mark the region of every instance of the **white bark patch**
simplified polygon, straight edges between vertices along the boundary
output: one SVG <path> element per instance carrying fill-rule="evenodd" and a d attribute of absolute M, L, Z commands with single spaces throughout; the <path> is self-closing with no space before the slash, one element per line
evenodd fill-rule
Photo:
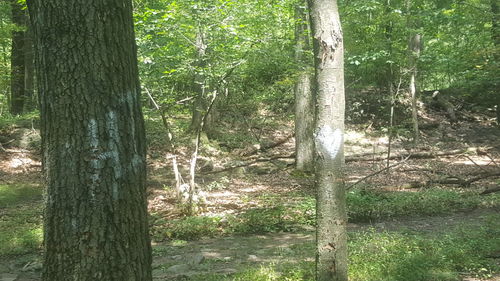
<path fill-rule="evenodd" d="M 115 179 L 121 178 L 123 173 L 121 169 L 120 160 L 120 156 L 118 146 L 121 142 L 119 134 L 118 122 L 115 111 L 111 111 L 106 114 L 106 128 L 109 133 L 110 139 L 108 143 L 108 150 L 106 153 L 106 158 L 110 158 L 113 163 L 113 168 Z"/>
<path fill-rule="evenodd" d="M 90 119 L 89 123 L 88 124 L 88 136 L 91 149 L 92 148 L 97 148 L 99 144 L 98 134 L 98 130 L 97 121 L 94 119 Z"/>
<path fill-rule="evenodd" d="M 142 167 L 143 163 L 143 161 L 142 157 L 139 156 L 139 154 L 134 154 L 132 160 L 132 168 L 135 172 L 137 169 L 137 168 Z"/>
<path fill-rule="evenodd" d="M 90 161 L 90 166 L 92 170 L 90 177 L 90 186 L 89 190 L 92 202 L 95 200 L 95 192 L 98 185 L 100 181 L 100 170 L 102 166 L 99 159 L 93 157 Z M 88 125 L 88 135 L 87 133 L 88 141 L 90 146 L 91 154 L 93 154 L 98 151 L 99 142 L 98 135 L 98 130 L 97 121 L 94 119 L 90 119 Z"/>
<path fill-rule="evenodd" d="M 323 156 L 328 158 L 333 159 L 337 156 L 342 146 L 343 140 L 343 134 L 341 130 L 337 128 L 334 132 L 331 127 L 327 125 L 321 127 L 319 131 L 315 135 L 316 145 L 318 150 Z"/>
<path fill-rule="evenodd" d="M 136 96 L 136 92 L 134 91 L 128 91 L 126 95 L 126 101 L 130 114 L 131 122 L 129 122 L 130 126 L 130 133 L 132 136 L 132 140 L 133 144 L 134 152 L 138 152 L 136 150 L 135 135 L 136 137 L 135 128 L 135 124 L 134 107 Z"/>

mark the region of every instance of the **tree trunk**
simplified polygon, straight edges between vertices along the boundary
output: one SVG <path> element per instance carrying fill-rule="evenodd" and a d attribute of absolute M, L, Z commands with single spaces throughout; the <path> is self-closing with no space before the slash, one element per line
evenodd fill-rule
<path fill-rule="evenodd" d="M 91 0 L 27 0 L 34 30 L 37 79 L 40 95 L 41 128 L 44 172 L 47 186 L 44 233 L 44 265 L 42 275 L 44 281 L 90 280 L 124 281 L 152 281 L 151 266 L 151 248 L 148 229 L 146 192 L 145 187 L 146 165 L 145 132 L 140 103 L 140 92 L 131 1 Z"/>
<path fill-rule="evenodd" d="M 410 71 L 410 80 L 409 89 L 411 101 L 412 116 L 412 120 L 414 135 L 414 144 L 418 145 L 420 137 L 418 117 L 417 96 L 417 83 L 416 81 L 418 72 L 417 65 L 419 54 L 420 56 L 421 37 L 419 34 L 415 34 L 410 38 L 409 45 L 410 55 L 409 53 Z"/>
<path fill-rule="evenodd" d="M 25 34 L 24 30 L 26 22 L 26 14 L 17 0 L 11 0 L 12 23 L 17 25 L 12 33 L 11 62 L 11 97 L 10 112 L 14 115 L 19 115 L 23 113 L 24 106 L 25 84 L 25 67 L 24 46 Z"/>
<path fill-rule="evenodd" d="M 407 26 L 410 30 L 411 34 L 408 41 L 408 62 L 410 75 L 409 90 L 411 104 L 412 116 L 412 120 L 414 135 L 414 140 L 413 138 L 414 145 L 418 145 L 420 137 L 418 118 L 417 95 L 418 90 L 417 79 L 418 69 L 417 65 L 420 54 L 421 48 L 421 35 L 417 33 L 413 30 L 415 26 L 414 20 L 412 19 L 411 10 L 412 0 L 406 0 L 407 16 Z"/>
<path fill-rule="evenodd" d="M 199 129 L 201 129 L 202 124 L 202 120 L 206 110 L 207 104 L 207 100 L 206 96 L 207 92 L 206 85 L 206 78 L 202 70 L 206 64 L 205 59 L 207 46 L 205 41 L 206 41 L 205 35 L 200 26 L 196 35 L 197 61 L 197 67 L 201 69 L 196 70 L 194 81 L 194 89 L 196 96 L 193 106 L 193 113 L 189 131 L 196 135 Z"/>
<path fill-rule="evenodd" d="M 303 171 L 313 171 L 314 167 L 314 142 L 313 138 L 315 109 L 311 85 L 312 75 L 306 71 L 305 71 L 299 75 L 297 83 L 295 87 L 295 141 L 296 163 L 296 169 Z"/>
<path fill-rule="evenodd" d="M 497 64 L 499 63 L 500 57 L 500 27 L 499 20 L 500 16 L 498 4 L 498 0 L 491 0 L 492 22 L 492 29 L 491 27 L 492 34 L 492 38 L 495 48 L 494 54 L 494 58 Z M 499 98 L 497 94 L 496 99 L 496 120 L 498 125 L 500 125 L 500 96 Z"/>
<path fill-rule="evenodd" d="M 345 110 L 343 60 L 343 41 L 337 5 L 337 1 L 327 0 L 309 0 L 310 14 L 312 27 L 316 74 L 316 91 L 317 115 L 315 125 L 315 141 L 316 161 L 315 165 L 317 197 L 317 233 L 316 280 L 321 281 L 331 280 L 340 281 L 347 280 L 347 250 L 346 225 L 347 221 L 345 197 L 344 170 L 344 120 Z"/>
<path fill-rule="evenodd" d="M 311 70 L 304 66 L 308 61 L 305 53 L 309 48 L 307 15 L 305 2 L 298 2 L 296 9 L 296 30 L 295 34 L 296 40 L 296 49 L 295 58 L 297 63 L 301 69 L 301 73 L 299 75 L 294 89 L 295 93 L 295 141 L 296 163 L 296 169 L 304 171 L 313 171 L 314 167 L 314 142 L 313 138 L 315 110 L 314 99 L 312 91 Z"/>
<path fill-rule="evenodd" d="M 27 29 L 25 33 L 24 50 L 24 65 L 25 75 L 24 79 L 25 83 L 25 95 L 24 93 L 25 101 L 25 108 L 28 112 L 28 110 L 32 110 L 36 108 L 37 102 L 35 95 L 34 78 L 35 75 L 34 68 L 33 39 L 33 35 L 32 28 L 27 20 Z"/>

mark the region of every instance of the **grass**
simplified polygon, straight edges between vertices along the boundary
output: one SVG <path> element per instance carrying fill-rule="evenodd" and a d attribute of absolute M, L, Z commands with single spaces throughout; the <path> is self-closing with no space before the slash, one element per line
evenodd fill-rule
<path fill-rule="evenodd" d="M 0 230 L 0 256 L 9 256 L 30 253 L 39 249 L 42 239 L 42 208 L 41 204 L 42 190 L 38 185 L 0 185 Z"/>
<path fill-rule="evenodd" d="M 248 210 L 240 214 L 224 217 L 213 217 L 195 216 L 174 220 L 167 221 L 153 214 L 151 218 L 154 240 L 174 239 L 193 240 L 203 237 L 212 237 L 231 234 L 244 234 L 263 233 L 284 231 L 289 232 L 315 226 L 315 200 L 311 196 L 296 194 L 292 194 L 294 201 L 289 198 L 261 196 L 262 207 Z M 482 196 L 474 192 L 458 192 L 451 190 L 430 189 L 420 192 L 380 192 L 365 190 L 357 190 L 347 193 L 348 214 L 350 222 L 368 222 L 412 216 L 430 216 L 448 214 L 480 208 L 500 208 L 500 194 L 493 194 L 486 196 Z"/>
<path fill-rule="evenodd" d="M 461 225 L 440 234 L 392 232 L 377 232 L 373 230 L 349 233 L 349 279 L 353 281 L 448 281 L 461 280 L 461 274 L 465 272 L 476 277 L 487 278 L 500 270 L 500 266 L 492 259 L 487 256 L 493 252 L 500 250 L 500 215 L 488 215 L 486 218 L 487 224 L 479 228 L 474 225 Z M 242 281 L 246 280 L 267 281 L 283 280 L 294 281 L 304 281 L 313 280 L 314 262 L 303 262 L 304 257 L 312 257 L 314 253 L 314 246 L 312 242 L 292 246 L 293 256 L 284 257 L 280 264 L 271 264 L 248 268 L 242 272 L 230 276 L 212 275 L 200 275 L 190 280 L 208 281 L 225 280 Z"/>
<path fill-rule="evenodd" d="M 25 202 L 36 200 L 40 200 L 42 197 L 42 189 L 37 185 L 30 185 L 14 184 L 8 185 L 4 184 L 0 184 L 0 206 L 7 207 L 19 204 Z"/>

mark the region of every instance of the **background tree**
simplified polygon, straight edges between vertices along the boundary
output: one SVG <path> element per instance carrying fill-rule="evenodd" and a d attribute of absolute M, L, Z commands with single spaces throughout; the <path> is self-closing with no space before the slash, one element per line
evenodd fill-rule
<path fill-rule="evenodd" d="M 312 93 L 312 70 L 310 69 L 311 59 L 309 55 L 310 51 L 309 29 L 307 13 L 307 1 L 300 1 L 296 4 L 295 13 L 295 38 L 296 42 L 295 59 L 300 70 L 294 90 L 295 94 L 295 139 L 296 167 L 298 170 L 311 171 L 314 169 L 314 148 L 313 131 L 315 110 L 314 97 Z"/>
<path fill-rule="evenodd" d="M 145 189 L 146 157 L 144 125 L 140 104 L 140 94 L 131 1 L 114 1 L 60 0 L 54 1 L 30 0 L 28 4 L 35 36 L 38 82 L 41 97 L 40 102 L 43 163 L 47 184 L 44 236 L 44 265 L 42 279 L 47 281 L 80 280 L 131 280 L 144 281 L 151 280 L 151 248 L 148 231 L 147 206 Z"/>
<path fill-rule="evenodd" d="M 343 37 L 341 28 L 337 2 L 329 0 L 309 0 L 315 61 L 316 98 L 317 112 L 315 127 L 315 134 L 316 164 L 315 163 L 317 201 L 316 206 L 317 229 L 316 240 L 316 280 L 320 281 L 341 280 L 347 280 L 347 246 L 346 229 L 347 219 L 344 180 L 344 116 L 345 112 L 344 89 Z"/>
<path fill-rule="evenodd" d="M 12 32 L 11 63 L 11 85 L 10 108 L 11 114 L 16 115 L 22 114 L 24 109 L 25 95 L 25 39 L 26 17 L 26 12 L 23 8 L 23 5 L 17 0 L 11 0 L 11 5 L 12 23 L 15 24 L 15 28 Z"/>

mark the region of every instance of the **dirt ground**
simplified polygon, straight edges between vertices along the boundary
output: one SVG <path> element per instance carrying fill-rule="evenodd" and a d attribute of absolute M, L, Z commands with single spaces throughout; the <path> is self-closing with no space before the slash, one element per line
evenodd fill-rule
<path fill-rule="evenodd" d="M 441 125 L 431 130 L 422 129 L 423 143 L 414 149 L 404 137 L 392 144 L 392 155 L 401 155 L 395 159 L 389 164 L 400 164 L 390 170 L 370 177 L 358 184 L 374 188 L 390 190 L 425 188 L 421 183 L 456 179 L 467 180 L 484 173 L 496 173 L 500 171 L 500 129 L 492 125 L 490 117 L 476 114 L 474 118 L 470 118 L 452 125 L 441 115 L 425 115 L 424 123 Z M 182 243 L 178 245 L 168 242 L 154 241 L 154 280 L 172 280 L 177 277 L 210 272 L 224 274 L 235 273 L 249 265 L 276 263 L 297 246 L 311 244 L 313 240 L 313 229 L 299 233 L 276 233 L 263 235 L 233 236 Z M 198 182 L 205 186 L 217 184 L 224 186 L 206 191 L 207 204 L 202 211 L 202 215 L 215 215 L 234 214 L 246 209 L 258 206 L 259 202 L 251 199 L 263 193 L 279 196 L 295 191 L 312 192 L 313 180 L 309 177 L 293 177 L 293 158 L 285 157 L 271 161 L 265 161 L 219 173 L 199 173 Z M 385 161 L 377 161 L 375 157 L 387 153 L 388 138 L 377 136 L 367 128 L 348 128 L 346 136 L 346 157 L 363 157 L 363 161 L 348 162 L 346 168 L 348 186 L 385 167 Z M 180 211 L 175 208 L 174 192 L 165 186 L 174 186 L 173 175 L 169 161 L 161 157 L 150 157 L 149 162 L 148 194 L 150 211 L 169 219 L 181 217 Z M 380 230 L 410 229 L 421 232 L 438 232 L 461 223 L 481 224 L 486 211 L 479 211 L 427 218 L 411 218 L 395 221 L 385 221 L 372 224 L 349 224 L 349 231 L 358 231 L 373 228 Z M 41 183 L 41 166 L 40 159 L 36 152 L 15 147 L 5 147 L 0 152 L 0 183 Z M 39 280 L 40 260 L 39 255 L 34 254 L 21 257 L 17 260 L 0 261 L 0 281 L 30 281 Z M 289 156 L 294 150 L 294 138 L 273 149 L 248 157 L 227 153 L 214 157 L 214 170 L 250 160 L 280 155 Z M 498 187 L 497 176 L 474 181 L 468 188 L 480 191 Z M 411 153 L 457 151 L 464 151 L 445 156 L 422 159 L 404 159 Z M 292 126 L 285 123 L 280 130 L 275 130 L 269 139 L 277 139 L 290 133 Z M 312 261 L 313 255 L 302 258 Z M 489 280 L 500 281 L 500 276 Z M 464 277 L 468 281 L 476 279 Z"/>

